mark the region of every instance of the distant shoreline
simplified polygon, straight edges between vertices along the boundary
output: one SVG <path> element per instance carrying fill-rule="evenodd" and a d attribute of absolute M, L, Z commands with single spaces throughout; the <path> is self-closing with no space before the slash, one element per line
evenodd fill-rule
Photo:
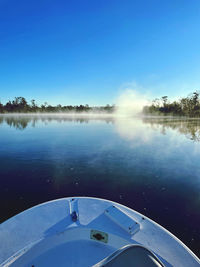
<path fill-rule="evenodd" d="M 0 113 L 0 116 L 25 116 L 34 116 L 38 117 L 55 116 L 59 117 L 61 116 L 65 116 L 72 117 L 70 116 L 79 117 L 83 116 L 82 117 L 86 116 L 90 117 L 101 116 L 114 116 L 114 112 L 112 113 L 104 112 L 106 113 L 100 112 L 102 113 L 86 112 L 73 113 L 67 112 L 58 112 L 44 113 L 46 112 L 39 113 L 41 112 L 33 113 L 29 112 L 25 113 L 21 113 L 13 112 L 14 113 L 8 112 L 10 113 Z"/>
<path fill-rule="evenodd" d="M 55 116 L 103 116 L 116 116 L 129 117 L 134 116 L 138 116 L 138 113 L 131 112 L 131 108 L 134 108 L 134 103 L 129 107 L 123 106 L 123 108 L 120 112 L 120 105 L 117 106 L 108 104 L 104 106 L 89 106 L 88 104 L 82 105 L 65 105 L 63 106 L 59 104 L 55 106 L 50 105 L 46 102 L 40 106 L 36 104 L 35 100 L 33 98 L 29 104 L 24 97 L 15 97 L 13 101 L 9 101 L 5 104 L 0 103 L 0 114 L 15 115 L 13 116 L 19 115 L 23 116 L 27 115 L 42 116 L 43 113 L 46 116 L 54 115 Z M 196 91 L 186 97 L 172 102 L 168 101 L 168 96 L 164 96 L 159 99 L 157 98 L 153 100 L 151 105 L 141 107 L 142 110 L 139 116 L 164 118 L 169 117 L 173 118 L 178 117 L 183 119 L 186 118 L 200 118 L 200 92 Z"/>
<path fill-rule="evenodd" d="M 95 112 L 93 113 L 100 112 L 105 112 L 109 113 L 114 111 L 115 107 L 114 105 L 110 105 L 108 104 L 104 106 L 95 106 L 91 107 L 87 104 L 83 105 L 65 105 L 63 106 L 59 104 L 55 106 L 53 106 L 45 102 L 41 105 L 37 105 L 36 100 L 32 99 L 29 104 L 28 102 L 25 98 L 20 96 L 21 97 L 15 97 L 13 101 L 9 101 L 5 104 L 0 103 L 0 113 L 52 113 L 70 113 L 74 112 L 78 113 L 85 112 Z"/>
<path fill-rule="evenodd" d="M 196 91 L 184 98 L 180 98 L 179 100 L 171 102 L 168 100 L 168 96 L 164 96 L 159 99 L 157 98 L 153 100 L 151 105 L 143 107 L 143 113 L 147 115 L 149 114 L 154 115 L 166 115 L 191 117 L 195 118 L 196 117 L 200 118 L 200 92 Z"/>

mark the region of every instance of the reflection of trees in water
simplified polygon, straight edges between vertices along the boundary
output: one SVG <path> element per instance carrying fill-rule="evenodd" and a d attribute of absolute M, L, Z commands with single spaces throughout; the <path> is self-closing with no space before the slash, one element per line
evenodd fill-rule
<path fill-rule="evenodd" d="M 8 125 L 17 129 L 22 130 L 26 128 L 29 122 L 29 119 L 27 118 L 18 118 L 16 121 L 16 118 L 8 117 L 4 119 Z"/>
<path fill-rule="evenodd" d="M 200 142 L 200 120 L 198 119 L 186 119 L 166 118 L 143 118 L 143 122 L 146 123 L 150 124 L 152 129 L 159 130 L 162 134 L 166 134 L 166 130 L 170 129 L 178 131 L 180 134 L 184 134 L 187 138 L 196 142 Z"/>
<path fill-rule="evenodd" d="M 18 115 L 20 116 L 14 115 L 15 116 L 9 115 L 0 115 L 0 124 L 7 123 L 11 127 L 13 127 L 19 130 L 24 130 L 28 126 L 35 127 L 39 121 L 47 125 L 48 124 L 54 122 L 62 123 L 65 122 L 73 122 L 82 124 L 83 123 L 88 123 L 91 121 L 103 121 L 107 123 L 114 123 L 114 117 L 95 116 L 91 116 L 79 117 L 73 116 L 49 115 L 51 116 L 45 115 L 37 115 L 33 116 L 27 115 Z M 196 142 L 200 142 L 200 119 L 185 119 L 156 117 L 156 118 L 149 117 L 142 119 L 143 123 L 148 124 L 155 130 L 160 132 L 165 135 L 167 130 L 170 129 L 178 131 L 180 134 L 184 134 L 187 138 Z"/>
<path fill-rule="evenodd" d="M 15 128 L 19 130 L 24 130 L 28 125 L 34 128 L 39 121 L 45 124 L 51 123 L 51 122 L 55 121 L 60 123 L 65 122 L 74 122 L 82 124 L 83 123 L 87 123 L 92 120 L 95 121 L 104 121 L 107 123 L 113 122 L 113 120 L 110 116 L 110 118 L 102 117 L 78 117 L 52 116 L 54 115 L 48 116 L 38 116 L 40 115 L 34 116 L 25 116 L 27 115 L 17 116 L 4 115 L 0 116 L 0 124 L 4 123 L 4 122 L 8 124 L 10 126 Z"/>
<path fill-rule="evenodd" d="M 0 116 L 0 124 L 2 124 L 4 120 L 4 118 Z"/>
<path fill-rule="evenodd" d="M 5 116 L 7 117 L 3 116 L 0 116 L 0 124 L 4 123 L 5 122 L 10 126 L 20 130 L 22 130 L 26 128 L 29 122 L 29 118 L 23 118 L 25 117 L 21 118 L 11 117 Z"/>

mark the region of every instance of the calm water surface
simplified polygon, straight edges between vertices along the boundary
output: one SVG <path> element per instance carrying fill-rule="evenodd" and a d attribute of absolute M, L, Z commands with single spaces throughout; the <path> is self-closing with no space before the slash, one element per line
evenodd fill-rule
<path fill-rule="evenodd" d="M 126 118 L 117 119 L 111 118 L 81 118 L 65 116 L 19 116 L 2 116 L 0 118 L 0 170 L 1 192 L 0 196 L 1 222 L 18 213 L 34 205 L 57 198 L 73 196 L 88 196 L 104 198 L 118 202 L 138 211 L 159 223 L 178 237 L 199 256 L 200 242 L 200 133 L 200 120 L 191 120 L 147 118 L 140 119 Z"/>

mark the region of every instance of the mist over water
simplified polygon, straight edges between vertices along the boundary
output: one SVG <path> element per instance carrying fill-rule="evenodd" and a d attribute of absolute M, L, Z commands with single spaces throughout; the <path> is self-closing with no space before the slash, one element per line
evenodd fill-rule
<path fill-rule="evenodd" d="M 1 221 L 6 219 L 34 205 L 57 198 L 72 196 L 90 196 L 104 198 L 118 202 L 136 210 L 154 220 L 172 232 L 185 243 L 197 254 L 199 253 L 200 219 L 199 213 L 200 167 L 199 163 L 200 151 L 200 120 L 146 117 L 134 116 L 131 110 L 130 115 L 102 114 L 74 114 L 73 116 L 64 114 L 10 115 L 0 115 L 0 172 L 2 193 L 0 197 Z"/>
<path fill-rule="evenodd" d="M 120 94 L 116 101 L 116 113 L 114 113 L 118 116 L 136 116 L 141 115 L 143 107 L 148 104 L 147 96 L 142 95 L 138 92 L 135 90 L 127 88 L 127 89 L 124 90 L 122 94 Z"/>

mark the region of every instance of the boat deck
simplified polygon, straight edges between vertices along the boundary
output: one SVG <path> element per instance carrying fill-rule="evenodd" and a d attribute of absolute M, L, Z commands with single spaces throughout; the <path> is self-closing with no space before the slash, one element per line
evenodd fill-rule
<path fill-rule="evenodd" d="M 79 198 L 66 198 L 48 202 L 34 207 L 19 214 L 1 224 L 0 229 L 0 266 L 32 266 L 36 267 L 45 266 L 92 266 L 122 247 L 131 244 L 141 244 L 155 253 L 165 266 L 172 266 L 176 267 L 185 266 L 200 266 L 198 258 L 179 240 L 163 228 L 151 220 L 135 211 L 116 203 L 102 199 L 78 197 Z"/>

